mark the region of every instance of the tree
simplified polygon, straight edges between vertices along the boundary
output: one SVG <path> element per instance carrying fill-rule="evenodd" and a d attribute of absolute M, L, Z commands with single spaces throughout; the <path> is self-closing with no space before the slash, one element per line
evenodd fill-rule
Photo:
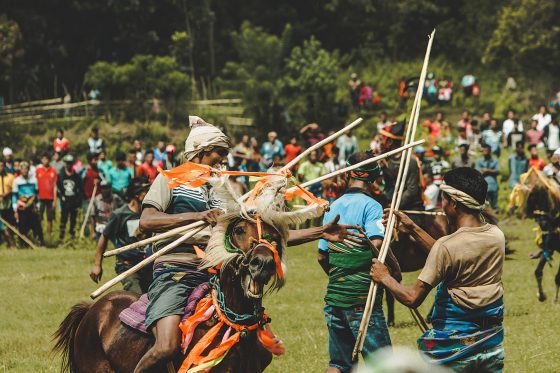
<path fill-rule="evenodd" d="M 560 56 L 560 27 L 558 23 L 558 15 L 560 11 L 560 3 L 555 0 L 512 0 L 509 5 L 502 8 L 497 21 L 497 27 L 487 45 L 482 61 L 486 64 L 509 68 L 512 72 L 534 74 L 544 70 L 552 75 L 556 73 Z"/>
<path fill-rule="evenodd" d="M 22 36 L 18 24 L 12 20 L 10 20 L 4 15 L 0 15 L 0 81 L 5 81 L 8 85 L 8 93 L 10 102 L 13 102 L 14 98 L 14 85 L 16 66 L 19 61 L 23 56 L 24 52 L 22 46 Z"/>
<path fill-rule="evenodd" d="M 285 72 L 282 82 L 282 86 L 286 105 L 296 121 L 300 123 L 304 121 L 308 122 L 313 121 L 319 122 L 326 127 L 336 124 L 335 105 L 335 97 L 337 86 L 337 77 L 340 72 L 337 53 L 330 53 L 321 47 L 321 43 L 313 37 L 303 43 L 303 47 L 295 47 L 286 61 Z"/>
<path fill-rule="evenodd" d="M 227 96 L 237 96 L 242 95 L 246 109 L 253 118 L 259 127 L 265 130 L 282 125 L 280 117 L 280 81 L 284 60 L 289 43 L 290 25 L 286 26 L 281 38 L 264 32 L 262 28 L 253 26 L 246 21 L 241 27 L 240 31 L 232 34 L 233 45 L 237 53 L 239 62 L 230 61 L 226 63 L 218 83 L 223 88 L 222 95 Z"/>

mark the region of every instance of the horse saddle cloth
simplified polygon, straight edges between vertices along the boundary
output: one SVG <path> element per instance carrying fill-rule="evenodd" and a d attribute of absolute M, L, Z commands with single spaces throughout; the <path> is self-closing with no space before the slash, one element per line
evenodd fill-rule
<path fill-rule="evenodd" d="M 149 300 L 147 294 L 142 294 L 140 298 L 119 314 L 119 317 L 122 323 L 138 331 L 146 334 L 150 334 L 147 329 L 145 322 L 146 318 L 146 312 Z M 183 315 L 181 322 L 193 314 L 199 301 L 210 291 L 211 285 L 207 282 L 199 285 L 192 291 L 187 300 Z"/>

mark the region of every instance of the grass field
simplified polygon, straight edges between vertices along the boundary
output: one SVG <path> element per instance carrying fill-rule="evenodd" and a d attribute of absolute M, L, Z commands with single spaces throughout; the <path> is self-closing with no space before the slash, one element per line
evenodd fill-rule
<path fill-rule="evenodd" d="M 75 243 L 76 248 L 28 250 L 10 250 L 0 247 L 0 370 L 8 372 L 56 372 L 59 368 L 59 357 L 50 355 L 52 344 L 50 337 L 73 303 L 88 299 L 88 294 L 97 287 L 88 277 L 93 258 L 93 245 Z M 556 319 L 560 306 L 552 302 L 555 269 L 547 267 L 545 271 L 545 288 L 550 299 L 543 303 L 537 301 L 533 271 L 536 263 L 527 259 L 527 253 L 535 249 L 532 230 L 533 221 L 508 222 L 503 228 L 515 253 L 509 256 L 505 264 L 506 342 L 506 372 L 560 372 L 560 362 L 556 348 L 560 327 Z M 306 245 L 290 249 L 288 261 L 289 267 L 288 282 L 285 288 L 265 299 L 265 305 L 272 319 L 273 330 L 286 342 L 287 354 L 273 361 L 268 372 L 322 372 L 328 363 L 326 328 L 323 321 L 322 308 L 326 279 L 315 260 L 315 245 Z M 396 311 L 397 325 L 390 330 L 393 344 L 414 347 L 419 331 L 405 307 L 398 305 Z M 113 275 L 113 261 L 107 261 L 104 281 Z M 416 273 L 405 275 L 405 283 L 413 282 Z M 423 305 L 420 310 L 425 314 L 429 305 Z"/>

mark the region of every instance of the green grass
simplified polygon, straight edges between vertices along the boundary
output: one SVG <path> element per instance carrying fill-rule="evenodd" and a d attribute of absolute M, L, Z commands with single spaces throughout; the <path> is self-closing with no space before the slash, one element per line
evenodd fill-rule
<path fill-rule="evenodd" d="M 88 277 L 93 258 L 93 244 L 80 241 L 71 249 L 9 250 L 0 247 L 0 290 L 2 305 L 0 309 L 0 371 L 13 372 L 57 372 L 59 367 L 59 357 L 50 355 L 52 344 L 50 336 L 73 304 L 87 299 L 96 286 Z M 556 358 L 556 339 L 560 331 L 557 317 L 560 306 L 549 300 L 540 304 L 536 298 L 536 286 L 533 273 L 536 262 L 527 259 L 527 253 L 535 249 L 531 228 L 535 225 L 532 221 L 519 221 L 515 220 L 503 226 L 511 248 L 516 250 L 506 261 L 504 272 L 506 312 L 506 372 L 560 372 L 560 360 Z M 274 360 L 268 372 L 321 372 L 328 364 L 326 329 L 322 311 L 326 279 L 315 260 L 316 246 L 311 244 L 290 249 L 288 260 L 289 268 L 287 286 L 278 293 L 268 296 L 264 303 L 271 318 L 274 331 L 286 344 L 287 354 Z M 397 326 L 390 329 L 393 344 L 414 347 L 419 331 L 405 306 L 397 305 L 396 312 Z M 544 280 L 545 290 L 551 299 L 553 295 L 555 269 L 546 267 Z M 105 263 L 105 280 L 113 276 L 113 261 Z M 404 283 L 412 283 L 417 273 L 405 274 Z M 426 314 L 429 304 L 421 306 L 422 313 Z"/>

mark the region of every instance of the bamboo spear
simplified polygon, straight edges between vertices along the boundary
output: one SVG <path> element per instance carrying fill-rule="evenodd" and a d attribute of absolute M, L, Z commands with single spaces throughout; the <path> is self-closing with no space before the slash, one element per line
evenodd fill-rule
<path fill-rule="evenodd" d="M 389 249 L 395 222 L 395 217 L 393 212 L 398 209 L 404 188 L 410 162 L 411 150 L 410 147 L 401 158 L 401 160 L 394 193 L 391 204 L 386 231 L 387 233 L 383 241 L 378 259 L 382 263 L 384 262 Z M 430 35 L 417 91 L 411 114 L 407 128 L 405 139 L 405 144 L 408 144 L 415 136 L 418 120 L 423 90 L 430 53 L 435 33 L 435 29 Z M 357 361 L 363 347 L 370 317 L 372 312 L 378 287 L 376 283 L 372 282 L 370 288 L 366 304 L 353 353 L 353 361 Z"/>
<path fill-rule="evenodd" d="M 143 240 L 124 246 L 120 248 L 105 252 L 102 256 L 107 257 L 119 254 L 154 242 L 171 237 L 181 234 L 185 234 L 192 229 L 194 229 L 206 224 L 204 221 L 198 221 L 185 226 L 175 228 L 166 232 L 159 234 L 153 236 Z"/>
<path fill-rule="evenodd" d="M 88 205 L 80 231 L 80 238 L 84 237 L 85 228 L 89 219 L 89 216 L 91 212 L 96 194 L 97 188 L 97 184 L 95 184 L 92 193 L 92 195 L 88 204 Z"/>
<path fill-rule="evenodd" d="M 0 222 L 2 222 L 4 224 L 19 237 L 33 249 L 37 249 L 37 248 L 33 243 L 31 240 L 21 233 L 19 231 L 16 227 L 13 226 L 4 219 L 1 216 L 0 218 Z"/>
<path fill-rule="evenodd" d="M 92 299 L 96 298 L 108 289 L 129 276 L 135 273 L 147 265 L 154 262 L 158 258 L 172 250 L 185 241 L 193 236 L 200 231 L 205 228 L 206 225 L 203 225 L 190 231 L 176 240 L 167 245 L 163 248 L 152 255 L 146 258 L 131 268 L 117 276 L 103 285 L 91 294 L 89 295 Z"/>

